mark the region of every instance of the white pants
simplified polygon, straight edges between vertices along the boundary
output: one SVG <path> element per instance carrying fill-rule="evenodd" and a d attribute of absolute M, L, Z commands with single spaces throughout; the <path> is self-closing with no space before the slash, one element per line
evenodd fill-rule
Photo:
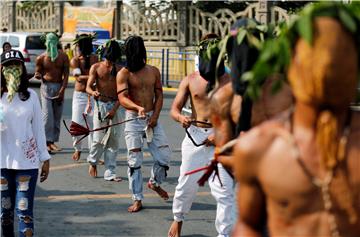
<path fill-rule="evenodd" d="M 87 113 L 85 112 L 88 101 L 88 94 L 84 92 L 74 91 L 73 95 L 72 106 L 72 121 L 73 121 L 85 127 L 86 127 L 85 122 L 83 117 L 83 113 L 87 114 L 87 121 L 90 128 L 92 128 L 93 120 L 92 113 Z M 76 151 L 82 151 L 82 142 L 81 140 L 78 144 L 77 141 L 83 136 L 75 136 L 77 137 L 73 137 L 73 146 Z M 92 132 L 88 137 L 88 146 L 90 150 L 90 148 L 92 141 Z M 91 102 L 90 100 L 92 111 L 94 107 L 93 99 L 91 96 Z"/>
<path fill-rule="evenodd" d="M 175 191 L 173 202 L 173 208 L 174 220 L 178 222 L 184 221 L 186 215 L 190 210 L 197 193 L 199 186 L 197 182 L 204 173 L 205 172 L 200 172 L 190 175 L 185 175 L 186 172 L 202 167 L 208 164 L 214 155 L 214 147 L 210 147 L 202 146 L 198 147 L 194 145 L 187 135 L 182 142 L 182 163 L 180 169 L 180 176 Z M 230 236 L 231 231 L 234 223 L 234 205 L 234 184 L 233 179 L 220 164 L 218 165 L 220 177 L 223 187 L 221 185 L 217 177 L 214 178 L 214 173 L 209 179 L 209 184 L 212 196 L 214 197 L 217 202 L 217 208 L 215 224 L 219 237 L 222 236 Z M 202 128 L 191 126 L 188 130 L 195 140 L 200 141 L 206 139 L 213 131 L 212 129 Z"/>

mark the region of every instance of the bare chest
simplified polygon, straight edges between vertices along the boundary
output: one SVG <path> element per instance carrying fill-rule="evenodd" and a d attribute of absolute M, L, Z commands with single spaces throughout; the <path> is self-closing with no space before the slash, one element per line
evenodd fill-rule
<path fill-rule="evenodd" d="M 360 214 L 360 176 L 359 172 L 360 168 L 360 161 L 359 150 L 355 144 L 348 144 L 346 162 L 343 169 L 338 169 L 333 172 L 332 176 L 326 175 L 322 177 L 320 185 L 315 185 L 312 178 L 306 172 L 297 159 L 298 159 L 295 148 L 281 139 L 277 139 L 267 153 L 261 163 L 258 176 L 262 188 L 267 196 L 268 210 L 271 215 L 276 217 L 284 223 L 290 223 L 298 218 L 302 218 L 326 212 L 334 214 L 338 218 L 348 220 L 349 216 L 348 210 L 344 209 L 343 203 L 353 202 L 354 209 Z M 344 188 L 344 182 L 348 182 L 350 190 Z M 310 167 L 311 163 L 304 161 L 303 165 Z M 347 195 L 350 191 L 353 199 L 348 199 Z"/>
<path fill-rule="evenodd" d="M 50 71 L 54 71 L 61 72 L 64 68 L 64 61 L 58 56 L 54 62 L 52 62 L 50 57 L 44 57 L 43 62 L 43 66 L 45 70 Z"/>
<path fill-rule="evenodd" d="M 98 89 L 105 88 L 113 88 L 114 91 L 116 91 L 116 77 L 112 75 L 111 74 L 111 68 L 99 68 L 97 72 L 97 77 L 96 81 L 97 87 Z"/>
<path fill-rule="evenodd" d="M 155 77 L 154 79 L 151 75 L 145 76 L 147 75 L 139 75 L 135 76 L 131 76 L 128 81 L 128 85 L 131 91 L 140 91 L 144 92 L 149 91 L 154 91 L 155 83 Z"/>

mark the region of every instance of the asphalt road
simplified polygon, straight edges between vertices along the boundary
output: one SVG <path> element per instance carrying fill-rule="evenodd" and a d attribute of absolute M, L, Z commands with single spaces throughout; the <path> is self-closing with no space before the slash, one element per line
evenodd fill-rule
<path fill-rule="evenodd" d="M 150 175 L 150 169 L 152 165 L 152 159 L 146 149 L 143 166 L 144 192 L 145 197 L 143 201 L 144 209 L 137 213 L 128 213 L 127 208 L 132 202 L 128 185 L 126 155 L 126 150 L 124 138 L 120 137 L 122 145 L 117 162 L 117 173 L 124 180 L 118 183 L 106 181 L 102 178 L 104 167 L 100 166 L 98 170 L 99 178 L 91 178 L 88 174 L 88 165 L 86 161 L 87 152 L 83 153 L 80 162 L 74 162 L 71 157 L 73 151 L 71 137 L 62 125 L 61 135 L 59 144 L 64 150 L 52 156 L 50 174 L 48 180 L 43 183 L 38 183 L 36 194 L 34 211 L 35 219 L 35 236 L 51 236 L 55 237 L 78 236 L 88 237 L 103 236 L 167 236 L 167 232 L 172 220 L 172 199 L 177 181 L 181 159 L 180 146 L 185 133 L 183 129 L 169 117 L 169 109 L 174 96 L 174 92 L 165 92 L 164 106 L 159 119 L 164 127 L 173 151 L 167 180 L 162 186 L 171 196 L 169 201 L 163 201 L 151 190 L 145 185 Z M 191 212 L 187 216 L 183 226 L 183 236 L 194 236 L 201 237 L 217 235 L 214 224 L 216 204 L 210 193 L 208 185 L 201 188 L 193 204 Z M 73 89 L 67 88 L 63 118 L 69 124 L 71 120 L 71 104 Z M 38 92 L 39 88 L 33 88 Z"/>

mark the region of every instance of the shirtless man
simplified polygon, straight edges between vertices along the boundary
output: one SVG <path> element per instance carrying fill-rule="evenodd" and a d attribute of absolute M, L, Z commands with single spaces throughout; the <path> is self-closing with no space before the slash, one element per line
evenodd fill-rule
<path fill-rule="evenodd" d="M 134 120 L 126 123 L 125 128 L 125 136 L 128 152 L 128 167 L 129 187 L 132 192 L 133 203 L 128 209 L 129 212 L 138 212 L 142 207 L 143 192 L 142 187 L 143 182 L 142 178 L 141 167 L 143 159 L 143 155 L 142 151 L 144 143 L 144 136 L 146 136 L 146 140 L 151 154 L 154 160 L 150 178 L 148 183 L 148 187 L 156 192 L 166 201 L 169 197 L 167 193 L 159 186 L 166 178 L 166 172 L 169 168 L 168 165 L 171 155 L 171 151 L 169 147 L 168 140 L 162 127 L 158 122 L 163 103 L 163 94 L 159 70 L 155 67 L 146 64 L 146 51 L 142 37 L 138 36 L 130 36 L 125 42 L 125 47 L 127 62 L 127 66 L 120 71 L 117 76 L 117 88 L 119 101 L 126 109 L 126 119 L 134 119 Z M 139 116 L 143 117 L 142 119 L 135 119 Z"/>
<path fill-rule="evenodd" d="M 93 48 L 92 42 L 93 38 L 92 35 L 82 34 L 76 38 L 74 42 L 77 46 L 79 50 L 79 54 L 71 59 L 70 64 L 71 68 L 73 68 L 73 76 L 76 78 L 75 83 L 72 104 L 72 121 L 82 125 L 85 127 L 85 122 L 83 118 L 83 113 L 87 114 L 91 127 L 92 123 L 92 119 L 91 113 L 93 105 L 93 101 L 91 96 L 86 93 L 86 86 L 89 75 L 90 66 L 99 61 L 98 60 L 98 55 L 92 54 Z M 82 146 L 81 141 L 78 144 L 79 137 L 73 137 L 73 146 L 75 150 L 72 156 L 73 161 L 78 161 L 80 158 Z M 88 137 L 88 144 L 90 148 L 92 141 L 92 132 Z"/>
<path fill-rule="evenodd" d="M 214 132 L 210 122 L 209 103 L 207 92 L 215 81 L 215 72 L 208 72 L 203 74 L 206 78 L 202 77 L 198 71 L 184 78 L 180 83 L 178 92 L 172 105 L 170 113 L 172 118 L 183 126 L 188 131 L 182 143 L 182 163 L 180 169 L 180 173 L 179 182 L 175 190 L 173 202 L 173 208 L 174 220 L 170 227 L 168 234 L 169 237 L 176 237 L 180 236 L 183 222 L 186 214 L 190 211 L 192 203 L 195 198 L 199 186 L 197 182 L 203 174 L 200 172 L 189 175 L 184 174 L 188 172 L 206 165 L 214 158 Z M 209 183 L 211 192 L 217 203 L 217 209 L 215 225 L 219 236 L 229 236 L 231 232 L 233 222 L 231 213 L 234 208 L 232 206 L 234 201 L 233 180 L 223 167 L 219 164 L 218 168 L 222 186 L 217 178 L 209 177 Z M 182 115 L 181 111 L 190 96 L 192 112 L 191 117 Z M 229 81 L 229 75 L 223 70 L 217 70 L 220 75 L 220 84 L 222 85 Z M 202 42 L 218 39 L 217 34 L 209 34 L 202 37 Z M 213 67 L 204 65 L 202 59 L 199 57 L 200 69 L 204 66 L 209 69 Z M 205 42 L 204 47 L 207 46 Z"/>
<path fill-rule="evenodd" d="M 301 38 L 296 42 L 288 76 L 296 101 L 293 113 L 284 114 L 284 118 L 264 123 L 246 133 L 239 139 L 234 151 L 236 179 L 242 184 L 238 194 L 239 208 L 242 211 L 233 236 L 261 236 L 261 224 L 264 220 L 263 216 L 267 211 L 269 236 L 357 236 L 360 232 L 360 162 L 359 158 L 360 146 L 360 114 L 353 111 L 349 113 L 349 103 L 355 99 L 358 71 L 358 49 L 353 36 L 335 18 L 317 17 L 313 19 L 313 41 L 311 45 Z"/>
<path fill-rule="evenodd" d="M 123 67 L 116 65 L 116 62 L 121 53 L 120 45 L 114 40 L 112 40 L 105 45 L 107 45 L 103 54 L 105 61 L 99 62 L 91 66 L 86 87 L 86 91 L 89 95 L 94 97 L 95 105 L 93 119 L 93 124 L 94 128 L 97 128 L 118 122 L 121 120 L 122 116 L 120 109 L 119 110 L 120 105 L 117 99 L 116 86 L 116 73 Z M 120 145 L 119 141 L 121 134 L 121 130 L 119 126 L 114 126 L 107 129 L 94 132 L 89 154 L 87 160 L 90 164 L 89 169 L 89 174 L 92 178 L 97 176 L 97 165 L 103 153 L 105 166 L 104 179 L 108 181 L 121 181 L 121 179 L 116 176 L 116 157 Z M 96 83 L 96 89 L 92 86 Z"/>
<path fill-rule="evenodd" d="M 248 41 L 244 40 L 239 44 L 237 40 L 237 36 L 248 27 L 253 20 L 252 19 L 242 18 L 233 24 L 231 28 L 231 36 L 227 43 L 227 51 L 231 65 L 231 77 L 232 82 L 227 82 L 224 86 L 218 85 L 214 90 L 210 99 L 211 120 L 214 127 L 216 146 L 220 148 L 246 130 L 248 126 L 254 127 L 291 107 L 293 103 L 293 98 L 290 87 L 286 82 L 282 86 L 275 94 L 272 89 L 274 83 L 281 79 L 277 75 L 268 77 L 263 84 L 261 88 L 261 93 L 259 98 L 252 102 L 250 107 L 247 107 L 247 103 L 242 104 L 242 95 L 244 95 L 247 88 L 247 83 L 239 80 L 242 74 L 252 68 L 259 54 L 258 50 L 250 47 Z M 216 158 L 230 171 L 233 167 L 233 160 L 231 156 L 232 146 L 228 143 L 226 151 Z M 251 111 L 246 112 L 244 117 L 240 118 L 243 106 Z M 253 32 L 255 37 L 260 37 L 257 33 Z"/>
<path fill-rule="evenodd" d="M 53 143 L 59 141 L 60 129 L 60 124 L 63 108 L 64 94 L 68 83 L 69 69 L 69 59 L 65 53 L 58 49 L 59 37 L 54 33 L 48 33 L 46 36 L 46 52 L 37 57 L 36 61 L 35 78 L 41 80 L 41 97 L 42 109 L 44 121 L 48 152 L 60 151 L 62 149 Z"/>

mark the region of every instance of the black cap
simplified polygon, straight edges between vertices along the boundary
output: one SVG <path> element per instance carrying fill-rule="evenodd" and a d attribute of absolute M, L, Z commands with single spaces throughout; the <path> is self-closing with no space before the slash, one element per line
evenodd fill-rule
<path fill-rule="evenodd" d="M 3 52 L 1 55 L 1 64 L 3 64 L 12 61 L 17 61 L 24 62 L 24 58 L 21 52 L 17 50 L 9 50 L 11 51 Z"/>

